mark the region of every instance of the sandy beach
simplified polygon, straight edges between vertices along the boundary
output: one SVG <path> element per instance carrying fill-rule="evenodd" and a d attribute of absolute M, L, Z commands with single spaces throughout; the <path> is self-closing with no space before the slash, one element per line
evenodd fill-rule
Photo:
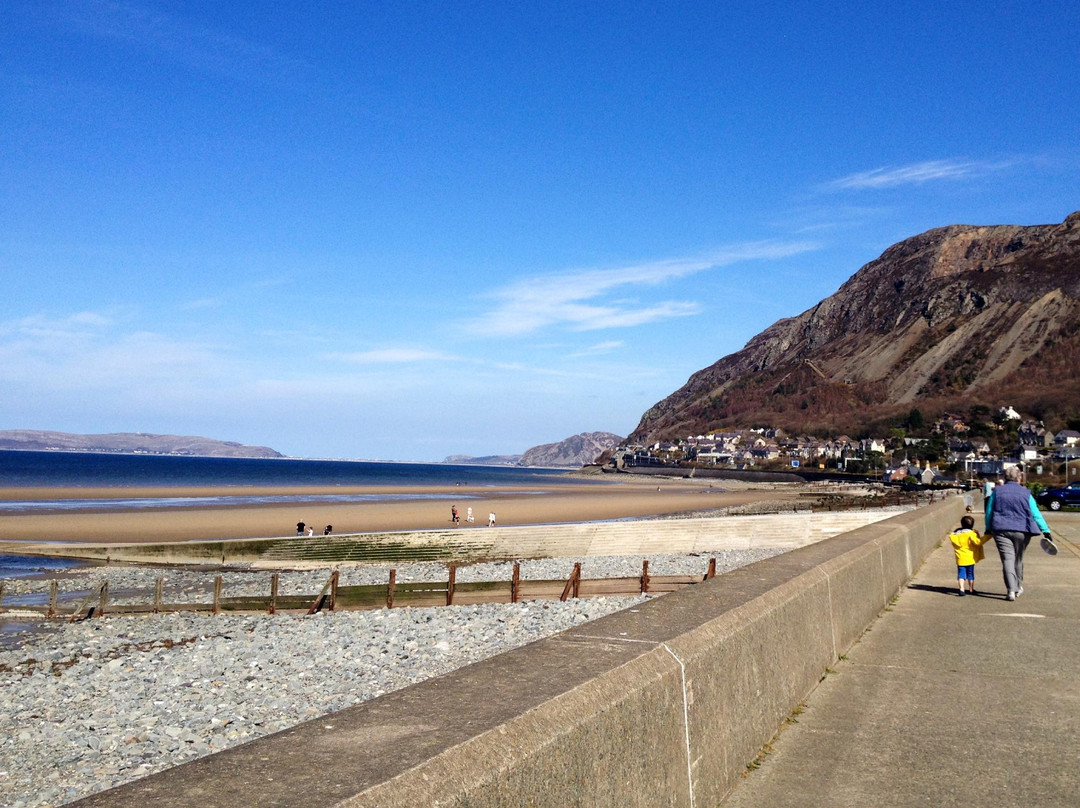
<path fill-rule="evenodd" d="M 303 521 L 320 534 L 328 523 L 335 533 L 451 528 L 451 507 L 457 505 L 461 519 L 458 530 L 486 529 L 489 511 L 497 513 L 497 525 L 538 524 L 620 519 L 711 510 L 762 501 L 799 500 L 802 486 L 719 481 L 624 478 L 589 483 L 546 483 L 534 486 L 356 487 L 87 488 L 0 488 L 0 501 L 129 500 L 186 497 L 217 497 L 220 502 L 180 507 L 149 507 L 118 502 L 114 509 L 97 503 L 94 510 L 52 510 L 0 513 L 0 541 L 162 542 L 210 539 L 295 536 L 297 521 Z M 369 496 L 385 494 L 424 496 L 420 499 L 353 502 L 319 501 L 319 496 Z M 292 497 L 288 503 L 236 503 L 241 497 Z M 475 522 L 466 522 L 467 508 L 472 507 Z"/>

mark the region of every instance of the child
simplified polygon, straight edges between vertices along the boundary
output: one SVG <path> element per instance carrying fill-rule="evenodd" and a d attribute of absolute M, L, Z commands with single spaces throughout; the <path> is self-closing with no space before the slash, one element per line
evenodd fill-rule
<path fill-rule="evenodd" d="M 983 539 L 974 529 L 974 518 L 968 514 L 961 518 L 961 526 L 958 531 L 951 533 L 949 537 L 954 549 L 958 573 L 958 587 L 960 596 L 965 596 L 965 583 L 968 593 L 975 594 L 974 577 L 975 564 L 983 559 Z"/>

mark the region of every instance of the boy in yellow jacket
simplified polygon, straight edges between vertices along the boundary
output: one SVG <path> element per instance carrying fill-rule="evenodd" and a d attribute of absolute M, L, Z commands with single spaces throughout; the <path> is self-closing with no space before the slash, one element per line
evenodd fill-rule
<path fill-rule="evenodd" d="M 975 564 L 983 559 L 983 539 L 974 529 L 974 518 L 968 514 L 961 518 L 961 526 L 959 530 L 951 533 L 949 537 L 954 549 L 958 572 L 958 581 L 959 595 L 964 596 L 966 592 L 974 594 L 974 576 Z"/>

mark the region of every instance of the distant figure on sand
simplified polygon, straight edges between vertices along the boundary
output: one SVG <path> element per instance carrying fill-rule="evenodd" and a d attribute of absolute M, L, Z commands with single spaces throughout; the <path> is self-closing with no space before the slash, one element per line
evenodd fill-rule
<path fill-rule="evenodd" d="M 324 536 L 330 535 L 332 531 L 332 525 L 329 524 L 325 526 L 323 533 Z"/>
<path fill-rule="evenodd" d="M 452 523 L 458 524 L 460 520 L 459 517 L 459 513 L 455 504 L 451 509 L 452 517 Z"/>
<path fill-rule="evenodd" d="M 314 532 L 314 531 L 313 527 L 308 526 L 310 527 L 307 527 L 307 536 L 309 537 L 313 536 Z"/>
<path fill-rule="evenodd" d="M 489 512 L 489 516 L 488 527 L 495 526 L 496 519 L 496 515 L 493 511 Z"/>
<path fill-rule="evenodd" d="M 305 530 L 305 521 L 299 521 L 296 526 L 296 531 L 297 535 L 302 535 Z"/>
<path fill-rule="evenodd" d="M 475 520 L 472 507 L 467 507 L 466 518 L 467 523 L 473 523 Z"/>

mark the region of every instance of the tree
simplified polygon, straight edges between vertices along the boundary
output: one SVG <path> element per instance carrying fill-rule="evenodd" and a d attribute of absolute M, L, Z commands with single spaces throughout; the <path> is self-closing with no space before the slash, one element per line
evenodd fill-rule
<path fill-rule="evenodd" d="M 917 432 L 922 430 L 924 426 L 924 419 L 921 411 L 917 408 L 912 408 L 907 417 L 906 421 L 906 425 L 909 430 L 913 432 Z"/>

